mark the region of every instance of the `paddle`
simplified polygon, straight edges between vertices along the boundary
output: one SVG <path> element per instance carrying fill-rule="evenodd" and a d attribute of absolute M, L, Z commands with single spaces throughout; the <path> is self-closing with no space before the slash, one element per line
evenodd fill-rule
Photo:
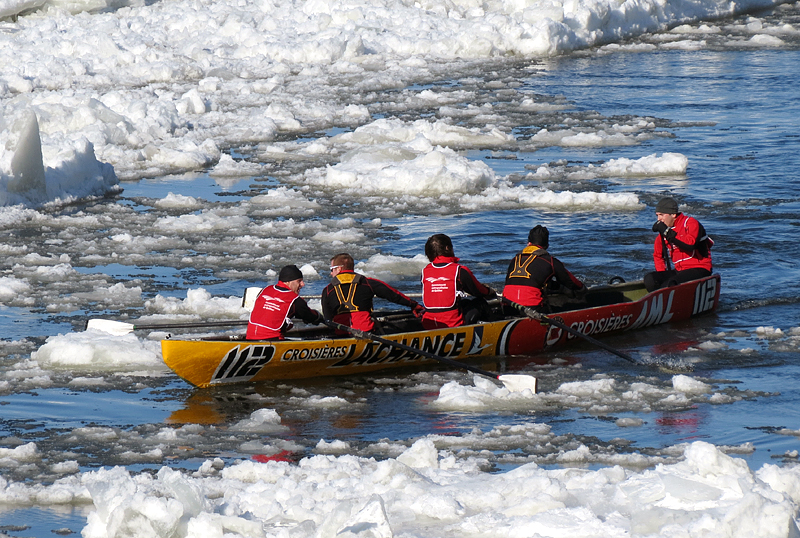
<path fill-rule="evenodd" d="M 431 353 L 357 329 L 329 320 L 323 320 L 322 323 L 332 328 L 347 332 L 360 339 L 370 340 L 395 347 L 459 368 L 465 369 L 477 374 L 490 378 L 501 383 L 511 392 L 519 392 L 528 389 L 535 394 L 538 380 L 532 376 L 517 374 L 508 374 L 498 375 L 468 364 Z"/>
<path fill-rule="evenodd" d="M 155 330 L 185 328 L 220 327 L 231 326 L 247 326 L 248 321 L 244 320 L 237 320 L 213 322 L 198 322 L 163 324 L 147 324 L 141 325 L 117 321 L 100 319 L 91 319 L 87 322 L 86 329 L 95 329 L 109 333 L 118 336 L 122 336 L 130 333 L 135 330 Z"/>
<path fill-rule="evenodd" d="M 242 298 L 242 307 L 252 310 L 254 303 L 260 292 L 263 288 L 257 287 L 247 287 Z M 303 295 L 304 299 L 320 299 L 322 295 Z M 405 294 L 409 297 L 421 297 L 422 293 L 411 293 Z"/>
<path fill-rule="evenodd" d="M 606 350 L 626 360 L 635 364 L 640 364 L 630 356 L 615 349 L 591 337 L 580 332 L 557 320 L 547 316 L 529 307 L 524 306 L 505 299 L 507 303 L 521 311 L 529 317 L 541 323 L 554 325 L 566 331 Z"/>

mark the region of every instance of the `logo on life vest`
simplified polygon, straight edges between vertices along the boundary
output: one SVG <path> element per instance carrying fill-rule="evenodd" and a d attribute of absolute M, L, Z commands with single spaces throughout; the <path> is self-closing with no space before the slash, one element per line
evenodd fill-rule
<path fill-rule="evenodd" d="M 449 287 L 449 283 L 450 279 L 446 277 L 429 277 L 424 280 L 429 283 L 430 287 L 430 292 L 434 293 L 438 293 L 442 292 L 447 291 Z"/>
<path fill-rule="evenodd" d="M 274 312 L 280 311 L 283 307 L 282 305 L 287 302 L 279 297 L 269 296 L 265 298 L 265 302 L 263 303 L 262 308 L 269 311 Z"/>

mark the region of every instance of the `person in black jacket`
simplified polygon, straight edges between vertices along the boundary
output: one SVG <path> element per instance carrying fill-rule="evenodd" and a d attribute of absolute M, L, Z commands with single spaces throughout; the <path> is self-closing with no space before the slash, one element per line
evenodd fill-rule
<path fill-rule="evenodd" d="M 331 282 L 323 289 L 321 298 L 323 314 L 325 318 L 366 332 L 381 331 L 372 316 L 374 297 L 379 297 L 394 303 L 411 308 L 415 315 L 420 316 L 423 310 L 422 306 L 391 286 L 380 280 L 355 273 L 354 268 L 354 261 L 351 255 L 347 253 L 341 253 L 333 257 L 330 262 Z"/>
<path fill-rule="evenodd" d="M 566 269 L 562 262 L 549 254 L 546 250 L 549 246 L 549 231 L 545 226 L 537 225 L 529 231 L 527 246 L 511 260 L 508 267 L 503 294 L 503 298 L 506 303 L 513 302 L 520 305 L 530 307 L 545 314 L 549 310 L 546 300 L 545 287 L 554 283 L 579 293 L 585 292 L 586 288 L 582 282 Z M 515 313 L 514 310 L 506 308 L 507 313 Z"/>

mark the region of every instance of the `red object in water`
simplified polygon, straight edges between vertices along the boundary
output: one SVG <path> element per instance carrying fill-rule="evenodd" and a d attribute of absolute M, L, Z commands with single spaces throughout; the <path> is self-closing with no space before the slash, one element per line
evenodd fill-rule
<path fill-rule="evenodd" d="M 292 457 L 293 453 L 287 450 L 283 450 L 275 454 L 271 455 L 260 454 L 252 456 L 252 459 L 256 461 L 261 463 L 265 463 L 271 461 L 289 462 L 293 462 L 294 458 Z"/>

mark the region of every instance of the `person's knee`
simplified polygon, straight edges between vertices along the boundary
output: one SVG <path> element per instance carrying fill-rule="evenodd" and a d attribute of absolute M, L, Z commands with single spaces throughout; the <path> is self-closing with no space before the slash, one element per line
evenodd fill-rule
<path fill-rule="evenodd" d="M 480 310 L 476 308 L 466 310 L 463 314 L 464 324 L 469 325 L 475 324 L 479 321 L 480 317 Z"/>
<path fill-rule="evenodd" d="M 659 284 L 656 278 L 654 273 L 647 273 L 644 277 L 644 284 L 647 291 L 650 292 L 654 291 L 659 288 Z"/>

